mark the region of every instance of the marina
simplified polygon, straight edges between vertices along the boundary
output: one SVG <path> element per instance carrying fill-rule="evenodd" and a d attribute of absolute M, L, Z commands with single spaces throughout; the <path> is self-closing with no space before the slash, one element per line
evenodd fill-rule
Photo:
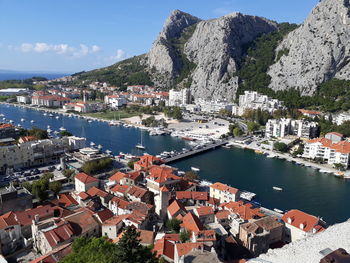
<path fill-rule="evenodd" d="M 288 161 L 275 158 L 268 158 L 262 154 L 257 154 L 253 151 L 236 148 L 227 149 L 222 146 L 214 150 L 209 150 L 193 156 L 174 161 L 170 164 L 182 171 L 189 171 L 193 167 L 201 169 L 198 174 L 202 180 L 213 182 L 222 182 L 237 188 L 256 194 L 255 201 L 272 210 L 276 208 L 285 210 L 297 208 L 317 216 L 321 216 L 330 224 L 343 221 L 350 217 L 350 212 L 338 204 L 348 199 L 350 191 L 350 182 L 334 176 L 320 172 L 314 168 L 298 165 Z M 92 119 L 90 123 L 85 119 L 76 117 L 72 115 L 59 115 L 60 119 L 45 116 L 44 112 L 25 108 L 21 108 L 2 104 L 0 108 L 0 114 L 3 114 L 5 119 L 10 120 L 15 124 L 20 123 L 23 127 L 28 128 L 35 126 L 46 130 L 48 125 L 52 131 L 59 131 L 61 126 L 76 136 L 86 137 L 89 144 L 101 145 L 103 151 L 110 150 L 114 156 L 121 152 L 131 156 L 143 155 L 144 151 L 136 149 L 135 145 L 140 142 L 140 132 L 143 132 L 143 143 L 147 149 L 147 153 L 156 155 L 165 151 L 169 153 L 173 151 L 180 152 L 196 145 L 177 137 L 169 136 L 151 136 L 148 131 L 132 127 L 116 126 L 110 126 L 109 122 Z M 283 188 L 283 192 L 273 191 L 272 186 L 277 186 Z M 21 123 L 21 117 L 28 121 Z"/>

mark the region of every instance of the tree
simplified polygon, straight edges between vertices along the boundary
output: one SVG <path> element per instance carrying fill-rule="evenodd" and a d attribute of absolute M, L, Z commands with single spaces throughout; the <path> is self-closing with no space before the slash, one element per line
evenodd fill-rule
<path fill-rule="evenodd" d="M 168 229 L 173 232 L 178 233 L 180 229 L 180 227 L 181 221 L 175 218 L 173 218 L 169 220 L 166 223 L 166 225 L 167 229 Z"/>
<path fill-rule="evenodd" d="M 45 201 L 48 197 L 48 191 L 47 193 L 48 186 L 48 182 L 45 181 L 47 180 L 39 180 L 32 183 L 31 192 L 33 195 L 41 201 Z"/>
<path fill-rule="evenodd" d="M 273 146 L 273 149 L 280 152 L 286 152 L 288 151 L 288 147 L 285 143 L 279 142 L 275 142 Z"/>
<path fill-rule="evenodd" d="M 243 132 L 242 131 L 239 127 L 237 127 L 233 129 L 233 134 L 235 137 L 239 137 L 242 136 Z"/>
<path fill-rule="evenodd" d="M 47 131 L 40 129 L 36 127 L 31 128 L 33 129 L 27 131 L 27 135 L 36 137 L 38 139 L 46 139 L 48 138 L 48 134 Z"/>
<path fill-rule="evenodd" d="M 194 182 L 199 180 L 199 178 L 198 174 L 192 171 L 187 171 L 186 173 L 185 171 L 184 179 L 188 180 L 189 181 Z"/>
<path fill-rule="evenodd" d="M 74 176 L 75 172 L 73 169 L 67 169 L 63 171 L 63 175 L 69 180 Z"/>
<path fill-rule="evenodd" d="M 74 135 L 73 134 L 67 131 L 62 131 L 58 134 L 62 137 L 66 137 Z"/>
<path fill-rule="evenodd" d="M 97 160 L 93 161 L 85 162 L 81 168 L 83 171 L 84 172 L 88 174 L 96 174 L 103 171 L 108 169 L 112 167 L 113 163 L 113 160 L 109 158 L 105 159 Z"/>
<path fill-rule="evenodd" d="M 50 182 L 49 185 L 49 189 L 56 195 L 60 192 L 62 188 L 62 184 L 58 181 L 53 181 L 55 182 Z"/>
<path fill-rule="evenodd" d="M 258 130 L 260 127 L 257 123 L 253 122 L 248 122 L 247 125 L 248 131 L 251 133 Z"/>
<path fill-rule="evenodd" d="M 345 171 L 346 169 L 346 168 L 343 164 L 339 163 L 335 163 L 334 166 L 334 168 L 340 170 L 341 171 Z"/>
<path fill-rule="evenodd" d="M 149 247 L 142 246 L 139 239 L 140 235 L 140 232 L 137 232 L 135 228 L 131 227 L 127 227 L 123 235 L 117 244 L 116 249 L 116 262 L 130 262 L 139 263 L 143 262 L 148 263 L 157 263 L 158 261 L 154 252 L 153 253 Z"/>
<path fill-rule="evenodd" d="M 185 230 L 181 232 L 180 235 L 180 241 L 183 243 L 185 243 L 189 241 L 190 239 L 190 233 L 186 230 Z"/>

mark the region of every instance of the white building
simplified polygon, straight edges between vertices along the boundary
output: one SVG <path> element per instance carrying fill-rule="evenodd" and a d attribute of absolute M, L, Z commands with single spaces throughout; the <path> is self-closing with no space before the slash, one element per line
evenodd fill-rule
<path fill-rule="evenodd" d="M 295 120 L 283 118 L 281 119 L 269 119 L 266 125 L 265 131 L 265 135 L 267 138 L 276 137 L 282 138 L 289 135 L 293 135 L 302 138 L 309 139 L 314 138 L 319 136 L 319 127 L 318 123 L 314 122 L 310 122 L 305 120 Z"/>
<path fill-rule="evenodd" d="M 298 240 L 303 239 L 311 235 L 321 232 L 325 230 L 323 222 L 319 218 L 303 212 L 299 210 L 291 210 L 284 214 L 282 218 L 285 224 L 286 234 L 286 242 L 294 242 Z"/>
<path fill-rule="evenodd" d="M 234 105 L 225 101 L 208 101 L 201 99 L 197 99 L 199 100 L 196 100 L 195 104 L 200 107 L 200 111 L 204 112 L 213 113 L 217 113 L 221 111 L 222 110 L 226 110 L 230 112 L 232 112 L 233 107 Z"/>
<path fill-rule="evenodd" d="M 244 94 L 239 96 L 239 106 L 234 106 L 231 112 L 235 115 L 242 116 L 247 109 L 251 109 L 255 110 L 260 109 L 264 111 L 272 112 L 278 109 L 282 109 L 283 107 L 283 103 L 277 99 L 273 99 L 267 96 L 254 91 L 245 91 L 245 93 Z"/>
<path fill-rule="evenodd" d="M 210 184 L 210 189 L 209 196 L 216 199 L 220 200 L 220 203 L 226 203 L 231 201 L 235 202 L 238 201 L 239 197 L 239 190 L 230 186 L 223 184 L 219 182 L 217 182 L 211 185 Z"/>
<path fill-rule="evenodd" d="M 128 101 L 127 100 L 125 97 L 117 95 L 107 95 L 106 97 L 105 95 L 104 101 L 109 107 L 114 108 L 118 108 L 123 106 L 127 104 Z"/>
<path fill-rule="evenodd" d="M 31 97 L 26 95 L 20 95 L 15 98 L 17 98 L 17 102 L 23 104 L 30 104 L 31 102 Z"/>
<path fill-rule="evenodd" d="M 342 113 L 338 115 L 334 118 L 334 122 L 338 125 L 341 125 L 342 124 L 346 121 L 350 121 L 350 113 Z"/>
<path fill-rule="evenodd" d="M 330 139 L 322 138 L 317 138 L 308 141 L 305 145 L 304 149 L 303 158 L 313 159 L 320 158 L 324 160 L 329 164 L 342 164 L 345 168 L 349 168 L 350 156 L 350 142 L 345 141 L 341 141 L 334 144 Z"/>
<path fill-rule="evenodd" d="M 187 88 L 183 88 L 185 89 L 177 90 L 179 91 L 172 89 L 169 92 L 169 106 L 179 106 L 189 104 L 191 101 L 191 97 L 190 90 Z"/>
<path fill-rule="evenodd" d="M 95 187 L 99 188 L 99 180 L 82 172 L 80 173 L 78 173 L 75 177 L 75 189 L 77 193 L 83 192 L 87 192 L 90 188 Z"/>

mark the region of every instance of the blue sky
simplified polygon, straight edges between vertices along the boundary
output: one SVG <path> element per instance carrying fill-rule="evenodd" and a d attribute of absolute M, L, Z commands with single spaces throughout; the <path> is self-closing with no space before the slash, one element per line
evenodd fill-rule
<path fill-rule="evenodd" d="M 165 20 L 173 9 L 179 9 L 203 19 L 215 18 L 231 12 L 238 11 L 245 14 L 262 16 L 280 22 L 288 22 L 301 23 L 319 1 L 315 0 L 123 0 L 0 0 L 0 69 L 36 71 L 74 72 L 96 68 L 112 64 L 127 57 L 147 52 L 160 31 Z"/>

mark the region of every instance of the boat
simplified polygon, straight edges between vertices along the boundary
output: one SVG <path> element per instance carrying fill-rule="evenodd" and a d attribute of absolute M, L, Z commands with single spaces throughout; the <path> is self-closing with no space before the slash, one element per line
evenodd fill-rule
<path fill-rule="evenodd" d="M 146 148 L 143 144 L 143 134 L 141 130 L 141 142 L 139 143 L 135 146 L 136 148 L 141 150 L 145 150 Z"/>
<path fill-rule="evenodd" d="M 190 137 L 181 137 L 181 139 L 188 141 L 195 141 L 195 139 Z"/>
<path fill-rule="evenodd" d="M 51 133 L 52 131 L 49 127 L 47 130 L 47 133 Z"/>
<path fill-rule="evenodd" d="M 90 144 L 91 147 L 94 147 L 95 145 L 94 141 L 93 143 L 92 141 Z"/>
<path fill-rule="evenodd" d="M 88 123 L 92 123 L 92 120 L 88 120 Z"/>
<path fill-rule="evenodd" d="M 53 114 L 49 114 L 49 117 L 54 117 L 54 115 Z"/>
<path fill-rule="evenodd" d="M 200 170 L 200 169 L 195 167 L 191 167 L 191 170 L 195 172 L 199 172 Z"/>
<path fill-rule="evenodd" d="M 264 152 L 260 150 L 255 150 L 255 153 L 258 154 L 264 154 Z"/>
<path fill-rule="evenodd" d="M 278 213 L 283 214 L 285 213 L 281 210 L 276 208 L 275 208 L 273 210 Z"/>
<path fill-rule="evenodd" d="M 36 121 L 32 120 L 29 122 L 33 123 Z"/>
<path fill-rule="evenodd" d="M 272 186 L 273 190 L 279 191 L 283 191 L 283 188 L 278 187 L 274 186 L 273 187 Z"/>
<path fill-rule="evenodd" d="M 54 117 L 57 119 L 59 119 L 59 116 Z"/>
<path fill-rule="evenodd" d="M 23 118 L 21 118 L 21 122 L 24 122 L 26 120 Z"/>
<path fill-rule="evenodd" d="M 65 131 L 67 130 L 63 127 L 60 127 L 59 130 L 61 131 Z"/>
<path fill-rule="evenodd" d="M 240 195 L 241 198 L 246 200 L 250 201 L 257 195 L 254 193 L 246 191 L 242 191 Z"/>
<path fill-rule="evenodd" d="M 47 113 L 42 114 L 45 116 L 47 116 Z"/>

